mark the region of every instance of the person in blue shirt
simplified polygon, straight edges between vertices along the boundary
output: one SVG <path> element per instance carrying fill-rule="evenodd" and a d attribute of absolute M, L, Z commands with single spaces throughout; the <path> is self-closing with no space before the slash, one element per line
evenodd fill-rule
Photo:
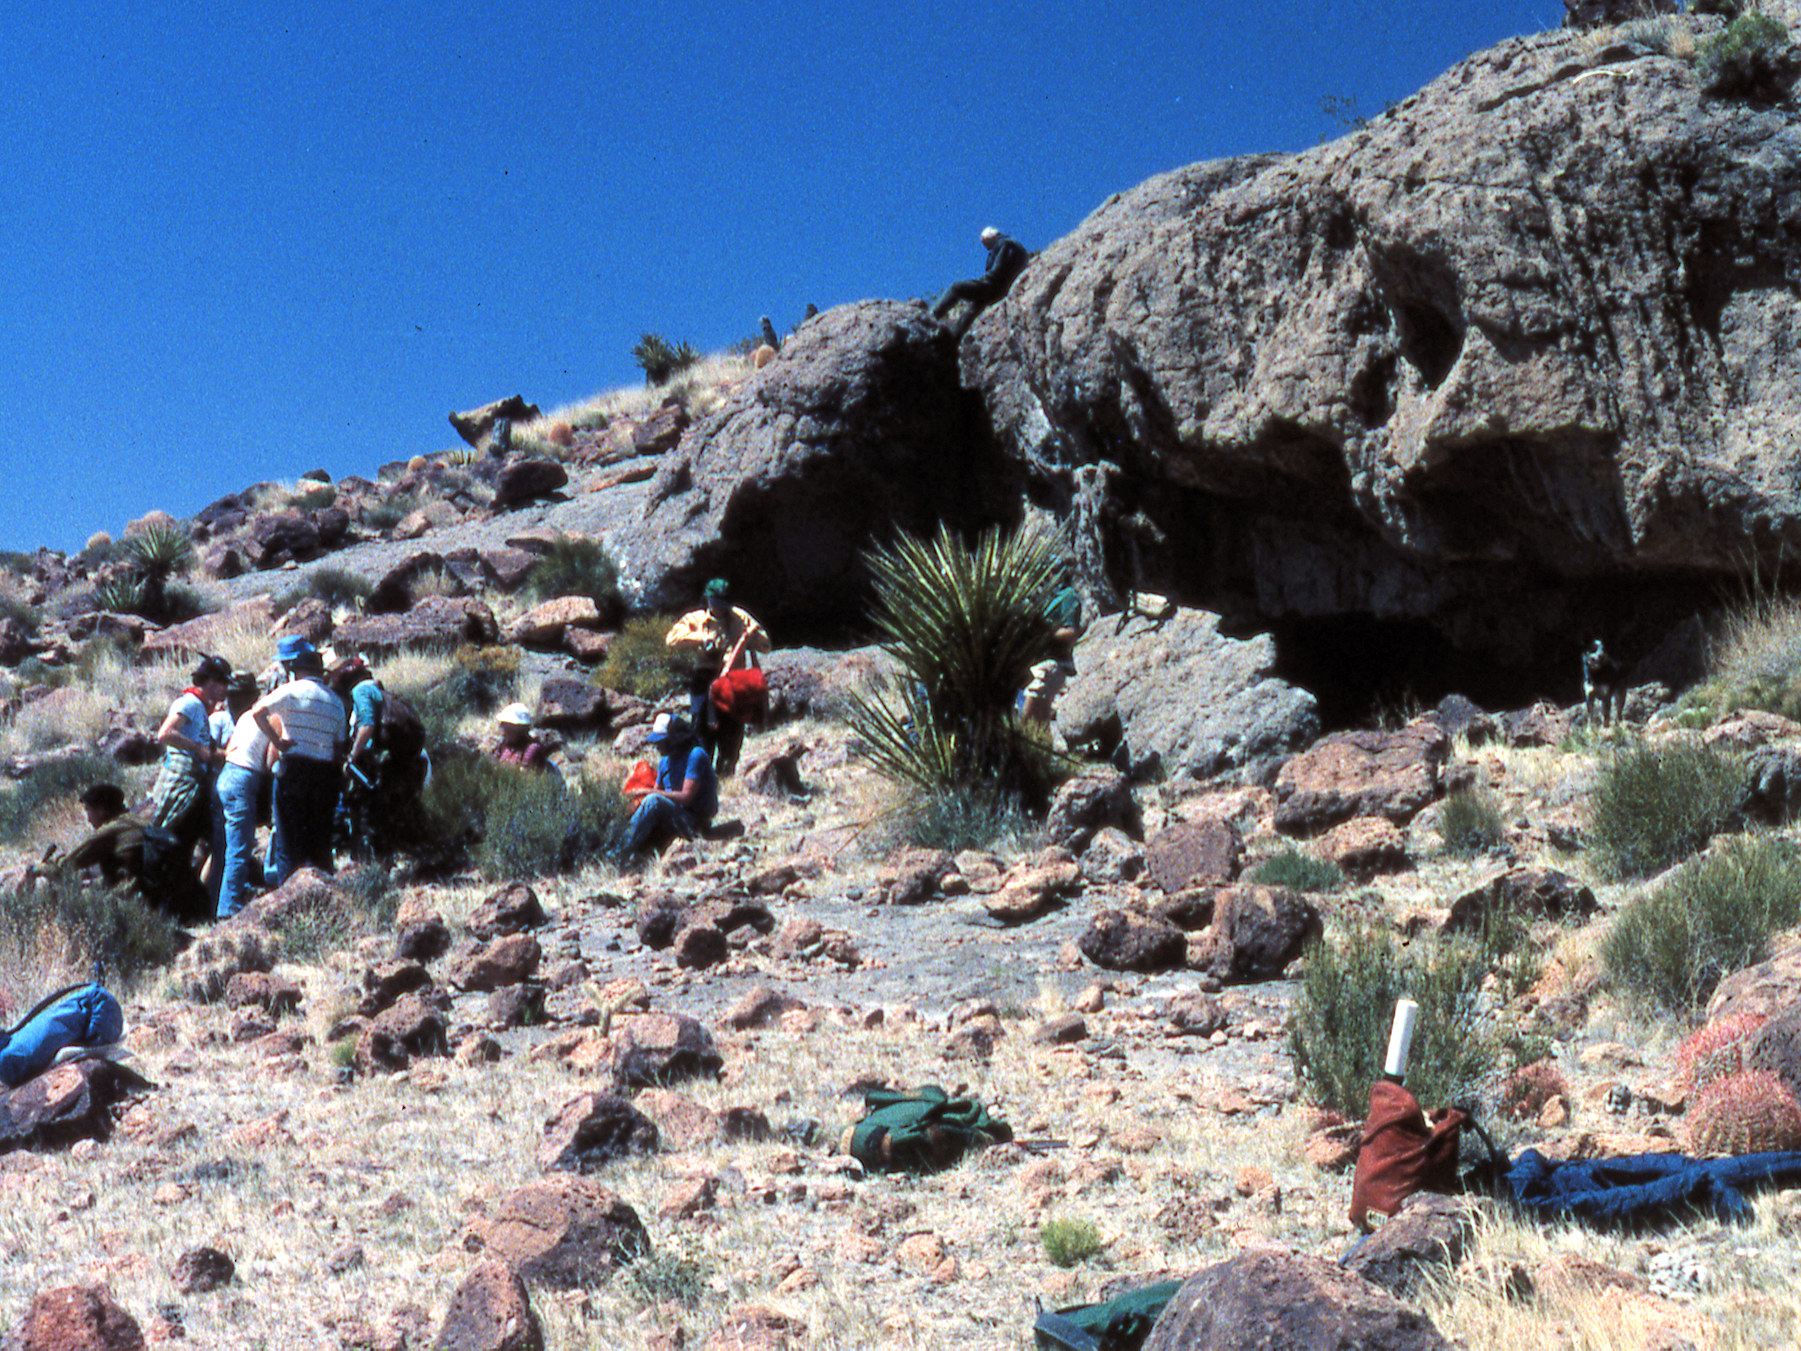
<path fill-rule="evenodd" d="M 699 743 L 686 719 L 666 713 L 659 715 L 647 740 L 660 754 L 654 788 L 628 790 L 628 797 L 636 803 L 623 852 L 627 860 L 675 836 L 692 838 L 710 823 L 718 808 L 718 782 L 711 759 Z"/>

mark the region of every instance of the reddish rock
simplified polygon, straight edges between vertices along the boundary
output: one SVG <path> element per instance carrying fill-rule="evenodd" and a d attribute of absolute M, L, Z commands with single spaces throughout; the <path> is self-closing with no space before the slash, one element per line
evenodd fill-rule
<path fill-rule="evenodd" d="M 502 634 L 507 642 L 535 648 L 557 648 L 561 643 L 568 628 L 595 629 L 600 627 L 602 616 L 594 600 L 587 596 L 562 596 L 545 601 L 508 623 Z"/>
<path fill-rule="evenodd" d="M 1243 841 L 1236 827 L 1228 821 L 1209 820 L 1195 823 L 1178 823 L 1165 829 L 1147 841 L 1145 848 L 1145 867 L 1150 879 L 1168 895 L 1195 887 L 1232 881 L 1239 875 L 1243 854 Z"/>
<path fill-rule="evenodd" d="M 527 459 L 512 462 L 504 466 L 497 477 L 492 506 L 500 510 L 546 496 L 567 485 L 569 480 L 567 470 L 556 461 Z"/>
<path fill-rule="evenodd" d="M 1466 1200 L 1431 1193 L 1418 1193 L 1407 1199 L 1401 1210 L 1361 1243 L 1342 1261 L 1345 1268 L 1402 1299 L 1408 1298 L 1422 1278 L 1433 1271 L 1457 1266 L 1474 1237 L 1472 1210 Z"/>
<path fill-rule="evenodd" d="M 536 973 L 542 959 L 542 949 L 534 936 L 527 934 L 508 934 L 495 938 L 481 949 L 456 964 L 450 975 L 451 983 L 463 991 L 489 992 L 524 981 Z"/>
<path fill-rule="evenodd" d="M 89 1059 L 57 1065 L 16 1088 L 0 1093 L 0 1151 L 62 1149 L 81 1139 L 107 1140 L 119 1107 L 150 1088 L 149 1082 L 129 1069 L 107 1060 Z"/>
<path fill-rule="evenodd" d="M 1587 921 L 1599 913 L 1600 906 L 1593 892 L 1574 878 L 1555 869 L 1532 864 L 1503 872 L 1454 900 L 1444 926 L 1447 931 L 1478 932 L 1490 916 L 1507 916 L 1516 918 Z"/>
<path fill-rule="evenodd" d="M 1380 874 L 1401 871 L 1411 866 L 1405 835 L 1395 824 L 1383 817 L 1365 816 L 1346 821 L 1328 831 L 1317 846 L 1320 854 L 1349 876 L 1362 881 Z"/>
<path fill-rule="evenodd" d="M 231 1283 L 235 1277 L 235 1265 L 229 1255 L 210 1247 L 198 1247 L 184 1252 L 177 1260 L 171 1272 L 172 1279 L 177 1289 L 185 1296 L 212 1291 Z"/>
<path fill-rule="evenodd" d="M 591 666 L 602 662 L 606 659 L 612 643 L 612 635 L 587 628 L 571 627 L 565 630 L 562 636 L 562 650 L 579 662 Z"/>
<path fill-rule="evenodd" d="M 270 638 L 277 641 L 284 637 L 293 636 L 301 638 L 321 649 L 329 643 L 334 625 L 334 617 L 330 607 L 318 597 L 306 597 L 291 607 L 271 628 Z"/>
<path fill-rule="evenodd" d="M 651 1013 L 628 1017 L 610 1035 L 615 1081 L 622 1089 L 666 1084 L 683 1078 L 718 1075 L 724 1063 L 707 1028 L 691 1017 L 677 1013 Z"/>
<path fill-rule="evenodd" d="M 1043 839 L 1048 845 L 1061 846 L 1076 854 L 1085 850 L 1096 832 L 1107 826 L 1120 827 L 1132 835 L 1138 827 L 1136 809 L 1126 777 L 1116 771 L 1092 770 L 1072 778 L 1060 787 L 1054 797 L 1043 829 Z"/>
<path fill-rule="evenodd" d="M 388 656 L 404 650 L 453 648 L 467 644 L 483 646 L 495 644 L 499 634 L 493 614 L 485 604 L 473 598 L 426 596 L 404 614 L 362 615 L 347 620 L 337 628 L 335 639 L 370 657 Z"/>
<path fill-rule="evenodd" d="M 1275 827 L 1288 834 L 1310 835 L 1357 816 L 1381 816 L 1402 825 L 1438 795 L 1440 771 L 1451 747 L 1449 739 L 1438 725 L 1420 720 L 1397 732 L 1353 731 L 1332 734 L 1287 762 L 1277 776 Z"/>
<path fill-rule="evenodd" d="M 594 1286 L 612 1270 L 650 1252 L 650 1239 L 633 1207 L 595 1180 L 566 1173 L 525 1184 L 503 1199 L 493 1219 L 477 1229 L 489 1256 L 508 1265 L 522 1280 L 553 1288 L 588 1288 Z"/>
<path fill-rule="evenodd" d="M 303 996 L 300 986 L 292 980 L 265 972 L 239 972 L 232 976 L 227 986 L 224 1003 L 230 1009 L 259 1008 L 277 1017 L 296 1012 Z"/>
<path fill-rule="evenodd" d="M 412 607 L 414 586 L 424 575 L 441 576 L 446 572 L 444 558 L 435 551 L 419 549 L 408 552 L 398 563 L 390 567 L 374 585 L 360 607 L 365 615 L 390 614 L 403 614 Z"/>
<path fill-rule="evenodd" d="M 1323 928 L 1319 911 L 1299 892 L 1241 882 L 1217 891 L 1214 920 L 1206 935 L 1204 969 L 1221 981 L 1257 981 L 1274 979 L 1301 954 L 1308 940 L 1318 937 Z"/>
<path fill-rule="evenodd" d="M 523 1281 L 502 1261 L 483 1261 L 468 1276 L 454 1294 L 434 1346 L 435 1351 L 543 1351 L 544 1341 L 540 1322 L 531 1307 Z"/>
<path fill-rule="evenodd" d="M 41 1291 L 35 1295 L 20 1327 L 7 1342 L 8 1351 L 143 1351 L 146 1342 L 137 1321 L 116 1303 L 106 1285 L 70 1286 Z"/>
<path fill-rule="evenodd" d="M 726 1015 L 726 1025 L 735 1030 L 743 1030 L 766 1027 L 776 1023 L 785 1013 L 806 1008 L 804 1003 L 797 998 L 768 986 L 758 986 L 746 992 Z"/>
<path fill-rule="evenodd" d="M 484 941 L 542 926 L 548 921 L 538 897 L 530 885 L 521 881 L 513 881 L 486 896 L 467 921 L 468 931 Z"/>
<path fill-rule="evenodd" d="M 539 726 L 561 730 L 597 730 L 607 725 L 610 715 L 608 692 L 586 680 L 554 676 L 542 682 L 536 719 Z"/>
<path fill-rule="evenodd" d="M 404 995 L 360 1033 L 355 1049 L 354 1062 L 359 1073 L 367 1074 L 392 1072 L 408 1068 L 415 1058 L 446 1055 L 448 1051 L 447 1031 L 443 1015 L 416 993 Z"/>
<path fill-rule="evenodd" d="M 698 970 L 713 967 L 725 961 L 729 953 L 726 934 L 709 922 L 689 925 L 677 933 L 673 946 L 678 967 L 683 969 Z"/>
<path fill-rule="evenodd" d="M 1083 956 L 1105 969 L 1152 972 L 1176 969 L 1186 964 L 1187 941 L 1183 932 L 1165 920 L 1131 911 L 1109 909 L 1094 915 L 1076 943 Z"/>
<path fill-rule="evenodd" d="M 941 850 L 921 849 L 904 849 L 892 855 L 884 867 L 878 871 L 875 886 L 880 902 L 891 905 L 908 905 L 922 903 L 937 895 L 946 877 L 956 870 L 951 855 Z"/>
<path fill-rule="evenodd" d="M 547 1124 L 538 1151 L 539 1168 L 547 1172 L 591 1173 L 615 1160 L 636 1153 L 654 1153 L 660 1145 L 658 1127 L 628 1101 L 613 1094 L 585 1093 L 567 1102 Z"/>

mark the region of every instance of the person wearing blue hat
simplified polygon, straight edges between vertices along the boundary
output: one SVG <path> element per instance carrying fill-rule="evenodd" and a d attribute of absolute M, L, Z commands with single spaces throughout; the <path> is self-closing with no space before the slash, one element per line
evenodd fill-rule
<path fill-rule="evenodd" d="M 339 766 L 348 738 L 344 701 L 326 683 L 323 656 L 307 641 L 291 637 L 278 646 L 278 657 L 290 678 L 254 704 L 247 714 L 276 752 L 273 821 L 266 878 L 270 886 L 280 886 L 299 866 L 310 865 L 328 873 L 333 871 L 332 830 L 339 792 Z M 219 908 L 223 914 L 226 902 L 222 895 Z"/>
<path fill-rule="evenodd" d="M 627 797 L 636 804 L 622 852 L 628 860 L 674 836 L 692 838 L 710 823 L 718 808 L 718 782 L 710 755 L 699 744 L 689 724 L 678 715 L 659 714 L 647 739 L 660 753 L 654 789 L 627 789 Z"/>

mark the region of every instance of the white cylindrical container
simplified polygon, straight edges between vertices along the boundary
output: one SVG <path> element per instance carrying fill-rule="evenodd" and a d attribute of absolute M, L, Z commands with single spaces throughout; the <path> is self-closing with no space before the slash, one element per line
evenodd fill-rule
<path fill-rule="evenodd" d="M 1404 1080 L 1418 1019 L 1419 1008 L 1416 1002 L 1408 998 L 1401 998 L 1396 1004 L 1383 1072 L 1397 1081 Z"/>

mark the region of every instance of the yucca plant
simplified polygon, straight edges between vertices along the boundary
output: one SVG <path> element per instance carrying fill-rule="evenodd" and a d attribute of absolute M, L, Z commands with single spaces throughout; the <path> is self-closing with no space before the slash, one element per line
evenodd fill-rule
<path fill-rule="evenodd" d="M 699 360 L 699 354 L 686 340 L 672 344 L 658 334 L 645 332 L 631 354 L 644 371 L 647 383 L 653 385 L 663 384 L 673 376 L 693 365 Z"/>
<path fill-rule="evenodd" d="M 926 790 L 981 789 L 1014 797 L 1033 797 L 1042 791 L 1047 748 L 1013 714 L 1014 699 L 1034 664 L 1050 651 L 1055 626 L 1044 602 L 1054 588 L 1056 559 L 1049 539 L 1037 533 L 985 531 L 971 547 L 942 526 L 931 540 L 905 534 L 864 554 L 874 588 L 873 620 L 903 674 L 897 703 L 861 693 L 851 697 L 850 721 L 881 773 Z"/>
<path fill-rule="evenodd" d="M 193 545 L 186 531 L 172 523 L 154 522 L 129 538 L 125 546 L 127 560 L 141 587 L 141 598 L 136 609 L 149 618 L 164 618 L 167 608 L 167 588 L 171 580 L 191 567 L 194 560 Z"/>

